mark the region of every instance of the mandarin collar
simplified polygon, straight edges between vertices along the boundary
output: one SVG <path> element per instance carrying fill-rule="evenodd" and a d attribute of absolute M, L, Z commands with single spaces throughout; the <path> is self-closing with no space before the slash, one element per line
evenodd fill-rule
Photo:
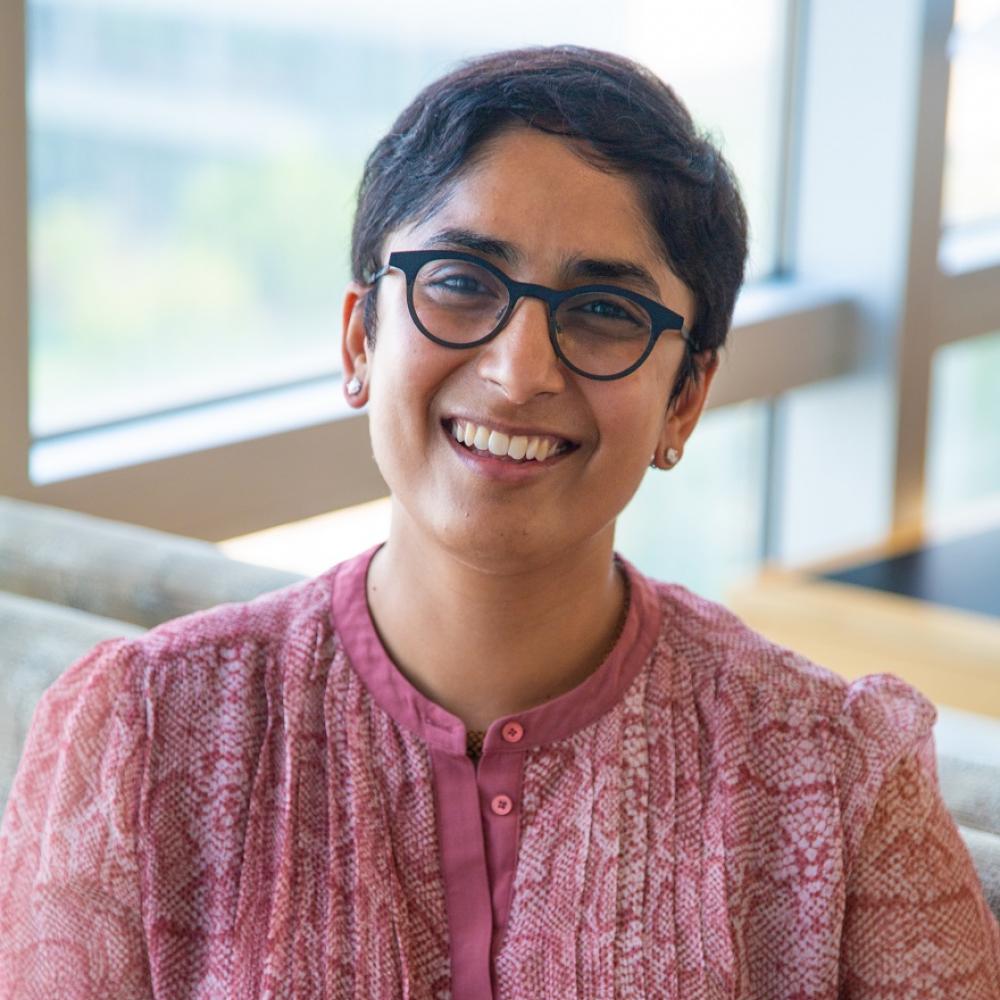
<path fill-rule="evenodd" d="M 629 578 L 630 598 L 627 616 L 617 640 L 601 665 L 586 679 L 568 691 L 528 710 L 499 717 L 491 723 L 483 742 L 483 754 L 493 750 L 519 752 L 566 739 L 598 719 L 620 701 L 650 653 L 657 637 L 661 617 L 658 597 L 652 583 L 629 562 L 616 553 L 615 558 Z M 332 623 L 351 665 L 375 701 L 392 719 L 438 749 L 464 756 L 467 751 L 467 730 L 462 720 L 425 696 L 409 681 L 390 658 L 376 630 L 367 601 L 366 582 L 369 564 L 381 545 L 377 545 L 339 566 L 332 586 Z M 503 736 L 504 727 L 515 722 L 522 732 L 513 744 Z"/>

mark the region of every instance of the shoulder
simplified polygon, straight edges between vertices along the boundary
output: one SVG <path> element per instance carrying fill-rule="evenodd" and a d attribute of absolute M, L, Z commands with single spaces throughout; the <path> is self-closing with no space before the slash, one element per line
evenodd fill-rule
<path fill-rule="evenodd" d="M 243 602 L 226 603 L 168 621 L 135 638 L 106 640 L 71 665 L 44 694 L 40 732 L 69 727 L 87 736 L 90 747 L 123 743 L 142 748 L 144 781 L 156 783 L 164 774 L 207 774 L 218 766 L 236 774 L 269 733 L 322 729 L 323 697 L 337 648 L 331 613 L 331 598 L 339 574 L 354 561 L 340 564 L 320 575 Z"/>
<path fill-rule="evenodd" d="M 835 711 L 844 697 L 846 682 L 838 675 L 792 650 L 774 642 L 752 628 L 725 606 L 696 594 L 680 584 L 656 582 L 663 615 L 663 637 L 672 652 L 694 676 L 697 684 L 711 686 L 747 701 L 747 708 L 765 714 L 787 710 L 793 704 L 821 711 Z"/>
<path fill-rule="evenodd" d="M 662 607 L 662 625 L 656 653 L 663 662 L 660 682 L 674 687 L 674 696 L 683 700 L 686 692 L 720 757 L 761 781 L 794 784 L 806 777 L 820 777 L 839 798 L 842 815 L 850 822 L 864 823 L 888 774 L 902 758 L 925 750 L 937 715 L 934 705 L 914 687 L 894 675 L 879 672 L 877 662 L 866 676 L 849 679 L 762 635 L 725 607 L 677 584 L 655 583 Z"/>
<path fill-rule="evenodd" d="M 761 719 L 810 716 L 840 721 L 855 738 L 887 738 L 902 730 L 920 739 L 928 734 L 937 716 L 934 707 L 917 689 L 891 674 L 879 673 L 875 663 L 871 674 L 851 680 L 764 636 L 723 605 L 697 595 L 680 584 L 653 582 L 660 598 L 663 619 L 660 643 L 692 676 L 695 684 L 735 700 L 741 709 Z"/>
<path fill-rule="evenodd" d="M 134 646 L 148 662 L 162 662 L 195 655 L 202 650 L 234 643 L 272 649 L 294 646 L 330 619 L 330 602 L 335 577 L 344 563 L 320 575 L 259 596 L 249 601 L 226 603 L 165 622 L 132 641 Z"/>
<path fill-rule="evenodd" d="M 242 602 L 226 603 L 164 622 L 136 638 L 105 640 L 69 667 L 46 692 L 45 699 L 52 703 L 103 698 L 130 700 L 136 713 L 217 713 L 223 705 L 250 707 L 249 701 L 264 702 L 283 689 L 299 686 L 314 674 L 317 660 L 331 658 L 335 638 L 330 611 L 332 592 L 338 575 L 353 559 L 314 577 Z"/>

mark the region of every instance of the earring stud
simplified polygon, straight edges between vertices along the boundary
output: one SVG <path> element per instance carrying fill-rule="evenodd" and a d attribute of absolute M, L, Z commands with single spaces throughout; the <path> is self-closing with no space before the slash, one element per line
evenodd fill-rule
<path fill-rule="evenodd" d="M 363 385 L 357 376 L 353 376 L 346 384 L 346 390 L 349 395 L 354 396 L 360 393 Z"/>
<path fill-rule="evenodd" d="M 672 447 L 667 449 L 664 459 L 665 464 L 667 468 L 671 467 L 679 461 L 680 457 L 680 453 Z M 650 463 L 650 468 L 661 468 L 658 464 L 655 452 Z"/>

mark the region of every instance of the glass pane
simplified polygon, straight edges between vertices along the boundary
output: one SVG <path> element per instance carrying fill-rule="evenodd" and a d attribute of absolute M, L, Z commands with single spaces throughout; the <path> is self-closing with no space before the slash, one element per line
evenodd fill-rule
<path fill-rule="evenodd" d="M 722 602 L 729 587 L 755 573 L 760 561 L 764 516 L 767 403 L 752 402 L 705 412 L 689 440 L 680 463 L 672 471 L 649 471 L 635 496 L 618 520 L 616 534 L 616 549 L 645 572 L 661 580 L 679 582 L 702 595 Z"/>
<path fill-rule="evenodd" d="M 36 436 L 336 371 L 341 299 L 347 277 L 350 215 L 363 157 L 415 91 L 464 57 L 488 49 L 535 43 L 573 42 L 621 51 L 644 61 L 676 87 L 700 122 L 720 139 L 741 177 L 751 212 L 756 272 L 766 272 L 773 259 L 784 0 L 704 1 L 625 0 L 610 17 L 604 0 L 582 0 L 573 6 L 525 0 L 505 4 L 437 2 L 379 8 L 336 0 L 239 0 L 28 0 L 28 77 L 31 226 L 31 426 Z"/>
<path fill-rule="evenodd" d="M 956 521 L 960 517 L 967 518 L 977 507 L 995 512 L 1000 503 L 1000 393 L 996 390 L 1000 380 L 1000 331 L 947 345 L 936 352 L 933 362 L 931 408 L 928 449 L 928 507 L 931 520 L 939 523 Z"/>
<path fill-rule="evenodd" d="M 1000 160 L 1000 116 L 996 113 L 1000 100 L 1000 0 L 956 0 L 948 110 L 943 202 L 943 220 L 946 227 L 1000 223 L 1000 186 L 996 167 Z"/>

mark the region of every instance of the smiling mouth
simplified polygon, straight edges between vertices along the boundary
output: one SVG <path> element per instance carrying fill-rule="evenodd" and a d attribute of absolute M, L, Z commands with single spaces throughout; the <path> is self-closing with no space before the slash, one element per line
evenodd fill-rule
<path fill-rule="evenodd" d="M 565 439 L 547 435 L 530 436 L 526 435 L 512 435 L 469 421 L 455 418 L 443 421 L 444 428 L 459 444 L 471 451 L 517 462 L 545 462 L 574 449 L 578 446 Z"/>

